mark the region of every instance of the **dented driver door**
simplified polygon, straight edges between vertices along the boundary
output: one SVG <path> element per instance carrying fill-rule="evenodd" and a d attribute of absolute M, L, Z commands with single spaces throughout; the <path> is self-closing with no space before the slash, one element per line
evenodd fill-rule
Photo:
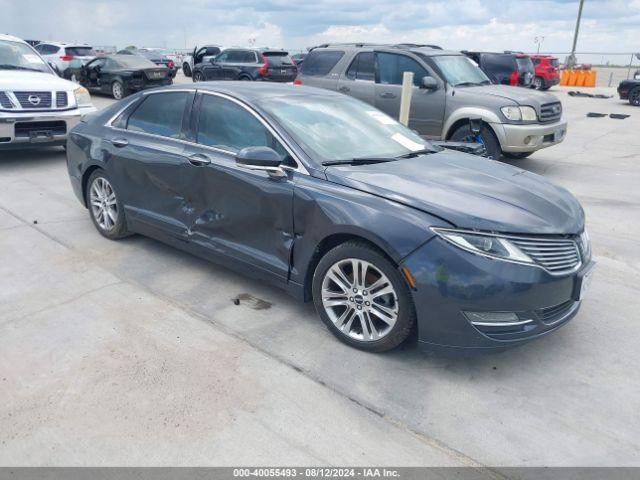
<path fill-rule="evenodd" d="M 258 276 L 263 273 L 273 275 L 285 281 L 288 276 L 290 253 L 293 241 L 293 184 L 291 175 L 275 179 L 264 171 L 247 169 L 236 164 L 235 153 L 246 146 L 275 146 L 275 140 L 265 126 L 243 106 L 229 99 L 211 95 L 203 94 L 196 101 L 195 143 L 185 147 L 186 167 L 183 171 L 186 176 L 183 183 L 187 189 L 182 195 L 185 200 L 184 216 L 179 222 L 188 225 L 187 232 L 190 243 L 213 254 L 221 254 L 233 261 L 239 261 L 251 267 L 253 273 Z"/>

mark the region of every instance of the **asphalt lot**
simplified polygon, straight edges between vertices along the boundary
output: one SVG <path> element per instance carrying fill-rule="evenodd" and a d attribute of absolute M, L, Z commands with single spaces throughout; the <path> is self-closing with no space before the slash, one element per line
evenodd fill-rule
<path fill-rule="evenodd" d="M 637 323 L 640 292 L 640 111 L 617 99 L 572 98 L 556 87 L 570 123 L 566 141 L 516 163 L 570 189 L 583 204 L 598 266 L 591 288 L 578 316 L 555 334 L 502 354 L 456 359 L 423 355 L 412 341 L 390 354 L 367 354 L 342 345 L 322 325 L 311 304 L 299 304 L 284 293 L 138 235 L 115 243 L 100 237 L 71 191 L 62 149 L 0 154 L 0 465 L 31 465 L 349 465 L 640 466 L 640 330 Z M 588 111 L 632 114 L 625 120 L 585 117 Z M 231 300 L 242 293 L 249 298 L 236 307 Z M 111 103 L 106 97 L 93 97 L 98 107 Z"/>

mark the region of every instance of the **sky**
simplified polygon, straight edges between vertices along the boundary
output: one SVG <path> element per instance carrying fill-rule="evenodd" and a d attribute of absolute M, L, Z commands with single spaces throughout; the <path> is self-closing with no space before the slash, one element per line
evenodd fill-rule
<path fill-rule="evenodd" d="M 25 39 L 52 40 L 124 47 L 128 45 L 165 47 L 175 49 L 191 48 L 208 43 L 235 46 L 255 45 L 286 48 L 294 52 L 319 43 L 344 41 L 434 43 L 449 49 L 468 49 L 537 51 L 536 39 L 541 42 L 541 51 L 560 53 L 570 51 L 578 8 L 578 0 L 313 0 L 238 0 L 230 1 L 208 0 L 110 0 L 0 0 L 0 32 L 12 34 Z M 640 52 L 640 0 L 586 0 L 577 51 L 614 52 Z"/>

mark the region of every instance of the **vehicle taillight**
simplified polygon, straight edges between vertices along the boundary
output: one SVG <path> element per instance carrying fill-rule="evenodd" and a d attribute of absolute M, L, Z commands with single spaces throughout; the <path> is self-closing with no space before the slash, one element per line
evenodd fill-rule
<path fill-rule="evenodd" d="M 173 69 L 175 67 L 175 63 L 173 61 L 169 61 L 168 64 L 168 68 Z"/>
<path fill-rule="evenodd" d="M 75 58 L 74 57 L 73 55 L 64 55 L 60 57 L 60 60 L 67 62 L 71 61 Z"/>
<path fill-rule="evenodd" d="M 293 81 L 293 85 L 301 85 L 303 84 L 301 80 L 300 79 L 296 79 Z"/>
<path fill-rule="evenodd" d="M 263 64 L 259 69 L 258 74 L 264 77 L 268 75 L 268 70 L 269 64 L 264 54 L 261 55 L 264 63 Z"/>
<path fill-rule="evenodd" d="M 509 85 L 513 86 L 517 86 L 518 84 L 519 74 L 518 76 L 518 71 L 512 71 L 509 81 Z"/>

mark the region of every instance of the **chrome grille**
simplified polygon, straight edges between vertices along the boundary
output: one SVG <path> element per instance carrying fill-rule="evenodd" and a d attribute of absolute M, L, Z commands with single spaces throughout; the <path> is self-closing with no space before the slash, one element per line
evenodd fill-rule
<path fill-rule="evenodd" d="M 580 253 L 576 241 L 572 239 L 554 238 L 516 238 L 510 237 L 509 240 L 539 265 L 543 267 L 550 272 L 558 275 L 571 272 L 577 269 L 581 263 Z"/>
<path fill-rule="evenodd" d="M 545 122 L 549 122 L 557 120 L 561 118 L 562 114 L 562 106 L 560 102 L 552 102 L 554 103 L 543 104 L 540 109 L 540 121 Z"/>
<path fill-rule="evenodd" d="M 67 92 L 61 91 L 63 92 L 57 92 L 56 95 L 56 104 L 57 108 L 63 108 L 67 106 L 68 104 L 68 99 Z"/>
<path fill-rule="evenodd" d="M 20 104 L 23 109 L 50 109 L 52 101 L 52 96 L 51 92 L 13 92 L 16 98 Z"/>
<path fill-rule="evenodd" d="M 12 103 L 8 97 L 5 92 L 0 92 L 0 105 L 1 107 L 6 109 L 10 109 L 14 108 L 13 104 Z"/>

